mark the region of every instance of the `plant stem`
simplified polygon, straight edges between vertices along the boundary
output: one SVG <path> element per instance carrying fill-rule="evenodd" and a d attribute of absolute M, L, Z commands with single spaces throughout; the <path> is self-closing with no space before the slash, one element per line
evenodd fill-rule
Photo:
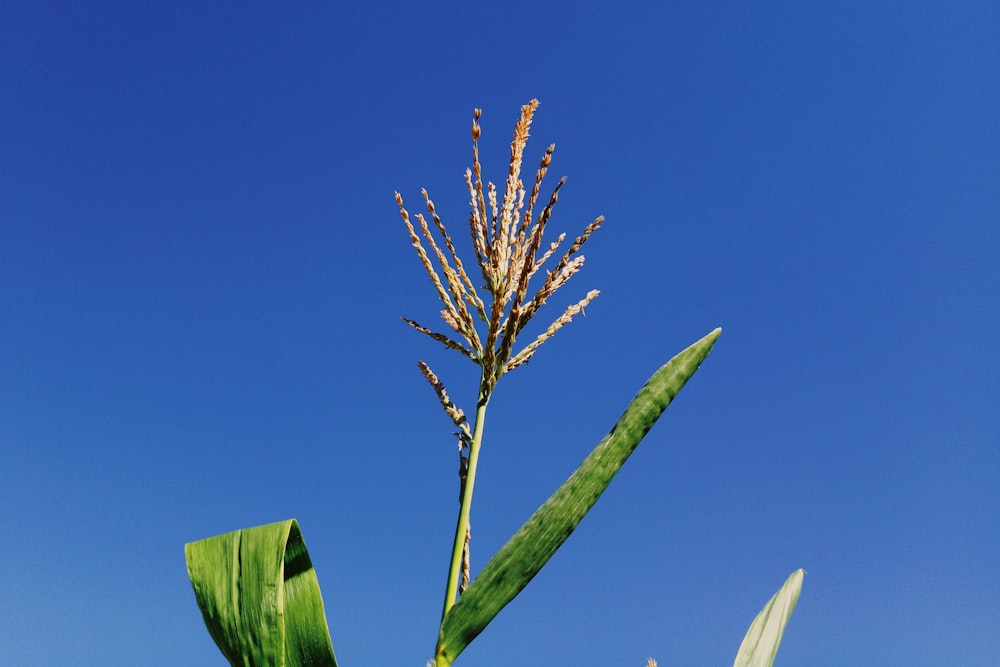
<path fill-rule="evenodd" d="M 472 499 L 479 452 L 482 440 L 488 396 L 480 398 L 477 408 L 466 473 L 449 570 L 442 616 L 442 620 L 449 610 L 455 603 L 458 590 L 466 535 L 469 525 Z"/>

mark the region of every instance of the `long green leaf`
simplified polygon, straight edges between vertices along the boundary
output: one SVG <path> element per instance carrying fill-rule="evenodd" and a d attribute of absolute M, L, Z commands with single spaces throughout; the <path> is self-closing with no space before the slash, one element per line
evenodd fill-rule
<path fill-rule="evenodd" d="M 648 431 L 709 353 L 722 329 L 716 329 L 672 359 L 654 374 L 630 404 L 611 430 L 564 483 L 528 520 L 491 559 L 442 621 L 435 659 L 436 667 L 448 666 L 505 606 L 523 589 L 571 534 Z"/>
<path fill-rule="evenodd" d="M 189 575 L 208 630 L 231 665 L 245 667 L 337 667 L 327 625 L 318 581 L 296 520 L 288 520 L 233 532 L 186 544 L 185 551 Z"/>
<path fill-rule="evenodd" d="M 790 575 L 781 588 L 770 600 L 753 621 L 740 647 L 733 667 L 771 667 L 776 655 L 787 623 L 797 603 L 805 573 L 803 569 L 798 569 Z"/>

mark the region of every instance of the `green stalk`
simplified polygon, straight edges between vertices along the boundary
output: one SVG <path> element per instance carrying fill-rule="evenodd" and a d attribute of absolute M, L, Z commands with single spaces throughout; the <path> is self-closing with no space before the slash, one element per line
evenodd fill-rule
<path fill-rule="evenodd" d="M 442 616 L 442 620 L 455 603 L 458 590 L 466 533 L 469 525 L 473 492 L 479 453 L 482 440 L 488 396 L 480 398 L 477 408 L 472 438 L 470 446 L 468 466 L 463 490 L 449 570 Z"/>

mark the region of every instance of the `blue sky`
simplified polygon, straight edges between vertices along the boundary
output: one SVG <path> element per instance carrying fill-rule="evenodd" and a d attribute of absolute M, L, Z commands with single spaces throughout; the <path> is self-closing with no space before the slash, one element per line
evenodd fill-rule
<path fill-rule="evenodd" d="M 9 665 L 224 665 L 202 623 L 184 568 L 184 542 L 293 516 L 299 519 L 323 588 L 335 649 L 342 665 L 423 665 L 433 650 L 458 491 L 450 425 L 415 367 L 429 361 L 467 412 L 475 399 L 476 368 L 408 329 L 398 317 L 434 321 L 435 297 L 407 239 L 392 197 L 398 189 L 414 209 L 424 186 L 455 233 L 465 223 L 472 109 L 483 107 L 482 159 L 488 179 L 504 180 L 511 129 L 523 103 L 540 98 L 527 163 L 557 143 L 550 179 L 569 176 L 549 228 L 574 234 L 600 213 L 608 220 L 587 245 L 587 265 L 550 306 L 550 317 L 594 287 L 602 295 L 527 366 L 504 378 L 492 400 L 473 514 L 473 568 L 480 566 L 575 467 L 656 367 L 718 325 L 725 329 L 713 353 L 564 548 L 455 664 L 582 665 L 727 665 L 754 614 L 793 569 L 807 569 L 803 593 L 778 658 L 779 666 L 997 664 L 1000 619 L 1000 344 L 1000 45 L 1000 7 L 987 2 L 762 3 L 297 3 L 8 3 L 0 9 L 0 518 L 0 583 L 8 610 L 0 627 L 0 662 Z"/>

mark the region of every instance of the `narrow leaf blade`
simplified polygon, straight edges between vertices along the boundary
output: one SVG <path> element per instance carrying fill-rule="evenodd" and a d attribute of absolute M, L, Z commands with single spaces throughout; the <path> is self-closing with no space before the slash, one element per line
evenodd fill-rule
<path fill-rule="evenodd" d="M 790 575 L 783 585 L 759 613 L 751 625 L 740 647 L 733 667 L 771 667 L 777 653 L 785 628 L 798 600 L 805 572 L 803 569 L 798 569 Z"/>
<path fill-rule="evenodd" d="M 611 430 L 564 483 L 528 520 L 491 559 L 442 621 L 435 660 L 437 667 L 449 665 L 505 606 L 523 589 L 565 541 L 594 504 L 638 444 L 710 352 L 722 330 L 717 329 L 677 355 L 654 374 L 629 405 Z"/>
<path fill-rule="evenodd" d="M 330 639 L 317 578 L 308 555 L 297 520 L 289 520 L 235 531 L 184 545 L 188 571 L 203 618 L 211 635 L 230 664 L 248 667 L 305 667 L 337 667 Z"/>

